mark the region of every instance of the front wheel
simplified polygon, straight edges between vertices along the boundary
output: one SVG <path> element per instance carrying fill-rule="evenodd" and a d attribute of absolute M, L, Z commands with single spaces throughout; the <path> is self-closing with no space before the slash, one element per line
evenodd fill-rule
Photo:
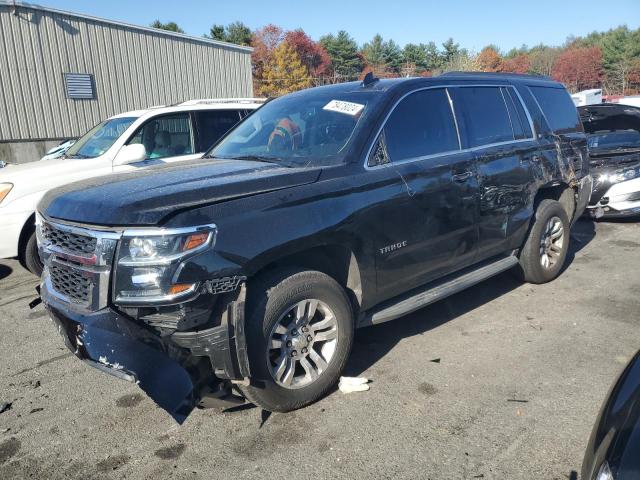
<path fill-rule="evenodd" d="M 538 206 L 535 213 L 535 219 L 520 255 L 520 264 L 522 276 L 527 282 L 539 284 L 549 282 L 557 277 L 562 270 L 568 251 L 570 235 L 570 223 L 566 211 L 560 203 L 554 200 L 544 199 Z"/>
<path fill-rule="evenodd" d="M 352 311 L 349 300 L 343 288 L 332 278 L 322 272 L 289 270 L 276 272 L 250 285 L 246 330 L 249 360 L 252 371 L 252 385 L 239 387 L 247 399 L 266 410 L 284 412 L 301 408 L 325 396 L 336 383 L 345 366 L 352 346 L 354 326 Z"/>
<path fill-rule="evenodd" d="M 36 235 L 34 230 L 30 235 L 26 243 L 24 253 L 23 252 L 24 265 L 29 271 L 38 276 L 41 276 L 43 269 L 43 265 L 41 260 L 39 256 Z"/>

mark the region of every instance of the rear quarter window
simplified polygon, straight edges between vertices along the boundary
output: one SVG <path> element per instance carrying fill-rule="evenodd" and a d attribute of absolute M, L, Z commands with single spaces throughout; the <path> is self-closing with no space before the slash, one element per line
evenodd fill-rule
<path fill-rule="evenodd" d="M 556 133 L 569 133 L 583 130 L 576 107 L 568 93 L 564 88 L 529 86 L 530 90 L 537 101 L 551 129 Z"/>

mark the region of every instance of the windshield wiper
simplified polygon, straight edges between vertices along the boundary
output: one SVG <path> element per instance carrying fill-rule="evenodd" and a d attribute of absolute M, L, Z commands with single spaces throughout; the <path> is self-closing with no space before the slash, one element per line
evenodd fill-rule
<path fill-rule="evenodd" d="M 84 159 L 89 158 L 88 156 L 81 154 L 77 153 L 75 154 L 65 154 L 64 153 L 63 158 L 78 159 Z"/>
<path fill-rule="evenodd" d="M 228 157 L 229 159 L 234 160 L 241 160 L 261 162 L 275 164 L 282 166 L 288 167 L 289 165 L 284 164 L 281 160 L 273 157 L 269 157 L 256 155 L 243 155 L 245 156 L 240 156 Z"/>

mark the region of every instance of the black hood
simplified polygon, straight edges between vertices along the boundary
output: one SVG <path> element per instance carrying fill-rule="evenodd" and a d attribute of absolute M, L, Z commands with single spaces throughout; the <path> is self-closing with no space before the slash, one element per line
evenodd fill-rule
<path fill-rule="evenodd" d="M 290 168 L 268 163 L 250 161 L 211 159 L 200 159 L 195 161 L 144 169 L 137 172 L 111 175 L 69 184 L 48 192 L 39 204 L 38 210 L 49 217 L 80 223 L 109 226 L 158 225 L 169 215 L 184 210 L 235 198 L 273 191 L 314 182 L 318 179 L 321 170 L 308 168 Z"/>
<path fill-rule="evenodd" d="M 640 131 L 640 108 L 619 104 L 602 103 L 602 104 L 582 106 L 577 108 L 586 134 L 592 134 L 598 132 L 609 132 L 619 130 L 635 130 Z"/>

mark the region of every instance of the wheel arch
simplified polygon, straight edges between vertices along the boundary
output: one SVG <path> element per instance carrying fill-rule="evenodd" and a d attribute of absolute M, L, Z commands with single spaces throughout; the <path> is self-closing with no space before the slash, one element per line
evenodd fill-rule
<path fill-rule="evenodd" d="M 534 213 L 542 199 L 543 200 L 548 199 L 558 201 L 564 208 L 570 221 L 572 220 L 577 206 L 575 189 L 568 184 L 563 182 L 551 184 L 545 185 L 539 188 L 534 198 Z"/>
<path fill-rule="evenodd" d="M 263 275 L 276 269 L 293 268 L 291 267 L 319 271 L 326 274 L 334 279 L 344 288 L 348 295 L 355 312 L 359 311 L 362 304 L 363 294 L 363 281 L 361 269 L 354 252 L 351 248 L 338 244 L 326 244 L 298 250 L 292 253 L 284 254 L 254 269 L 251 274 L 252 278 Z"/>
<path fill-rule="evenodd" d="M 18 243 L 18 259 L 24 267 L 25 257 L 25 253 L 26 245 L 28 241 L 30 236 L 35 229 L 35 212 L 28 217 L 23 226 L 20 233 Z"/>

